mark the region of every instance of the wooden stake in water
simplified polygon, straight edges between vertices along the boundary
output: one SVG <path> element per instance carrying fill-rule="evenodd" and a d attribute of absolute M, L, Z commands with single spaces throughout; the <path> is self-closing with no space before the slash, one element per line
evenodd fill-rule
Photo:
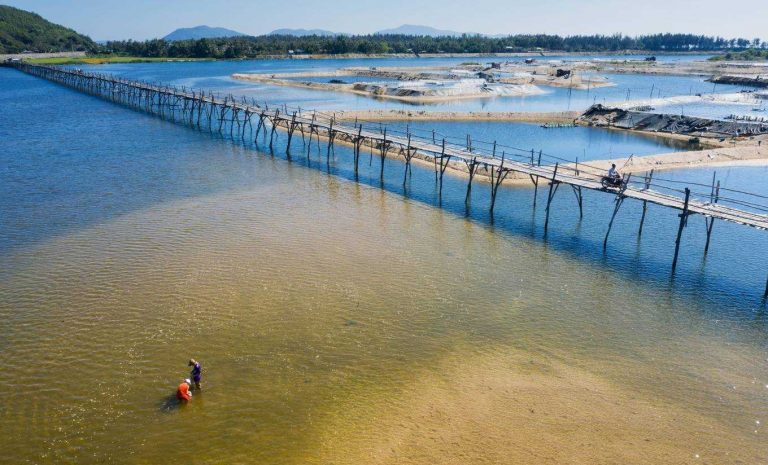
<path fill-rule="evenodd" d="M 690 196 L 690 189 L 685 187 L 685 197 L 683 210 L 681 214 L 679 215 L 680 219 L 678 231 L 676 240 L 674 256 L 672 266 L 672 273 L 674 274 L 677 264 L 682 233 L 687 221 L 689 200 Z"/>

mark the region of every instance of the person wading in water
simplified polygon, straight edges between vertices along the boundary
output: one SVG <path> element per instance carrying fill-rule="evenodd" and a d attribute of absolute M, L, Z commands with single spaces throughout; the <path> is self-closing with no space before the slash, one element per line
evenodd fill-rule
<path fill-rule="evenodd" d="M 186 379 L 178 386 L 176 394 L 178 400 L 185 403 L 192 399 L 192 394 L 190 391 L 191 383 L 189 379 Z"/>
<path fill-rule="evenodd" d="M 190 376 L 194 384 L 195 389 L 201 390 L 201 383 L 202 369 L 200 363 L 193 359 L 190 359 L 188 365 L 189 366 L 193 367 L 191 371 Z"/>

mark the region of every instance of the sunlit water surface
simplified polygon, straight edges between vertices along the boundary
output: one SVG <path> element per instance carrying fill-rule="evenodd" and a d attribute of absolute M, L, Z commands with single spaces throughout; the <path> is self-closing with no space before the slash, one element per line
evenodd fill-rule
<path fill-rule="evenodd" d="M 424 463 L 761 463 L 768 460 L 764 423 L 768 420 L 768 341 L 761 295 L 768 249 L 764 233 L 718 222 L 708 258 L 702 255 L 703 219 L 689 220 L 678 277 L 670 283 L 668 271 L 677 220 L 675 213 L 651 207 L 641 241 L 636 236 L 640 205 L 628 203 L 617 219 L 607 253 L 601 247 L 613 199 L 602 194 L 587 194 L 581 222 L 571 192 L 558 192 L 547 237 L 542 236 L 543 208 L 531 209 L 531 189 L 502 188 L 492 225 L 488 216 L 488 184 L 476 184 L 469 207 L 464 205 L 465 179 L 448 175 L 442 198 L 437 195 L 432 171 L 418 165 L 404 186 L 401 161 L 387 160 L 385 180 L 378 181 L 378 159 L 364 157 L 359 183 L 353 181 L 349 150 L 340 147 L 328 160 L 324 148 L 297 149 L 287 161 L 280 143 L 274 156 L 93 99 L 10 70 L 0 69 L 0 132 L 5 148 L 0 154 L 0 417 L 1 463 Z M 189 356 L 204 363 L 204 389 L 187 405 L 177 405 L 172 392 L 186 373 Z M 764 168 L 719 170 L 728 185 L 763 190 Z M 697 181 L 710 182 L 711 172 L 693 171 Z M 26 116 L 34 110 L 42 123 L 30 124 Z"/>

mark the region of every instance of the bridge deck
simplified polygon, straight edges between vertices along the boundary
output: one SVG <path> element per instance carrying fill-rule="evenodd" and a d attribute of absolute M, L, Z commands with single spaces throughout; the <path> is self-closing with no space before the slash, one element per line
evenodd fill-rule
<path fill-rule="evenodd" d="M 606 192 L 679 210 L 685 210 L 685 202 L 684 198 L 655 191 L 651 189 L 638 188 L 630 186 L 620 192 L 616 189 L 604 189 L 599 176 L 585 173 L 579 173 L 571 166 L 559 166 L 557 172 L 554 165 L 539 165 L 480 154 L 469 150 L 453 147 L 443 149 L 443 145 L 419 140 L 410 140 L 406 137 L 389 135 L 385 135 L 381 133 L 340 124 L 333 126 L 333 131 L 345 134 L 351 138 L 361 137 L 370 140 L 408 147 L 432 158 L 446 156 L 469 163 L 478 163 L 499 170 L 505 170 L 592 190 Z M 768 216 L 730 207 L 715 203 L 707 203 L 691 199 L 688 203 L 688 212 L 752 227 L 768 231 Z M 297 116 L 294 121 L 304 124 L 313 124 L 329 131 L 330 126 L 304 116 Z M 291 116 L 285 116 L 285 121 L 291 120 Z"/>

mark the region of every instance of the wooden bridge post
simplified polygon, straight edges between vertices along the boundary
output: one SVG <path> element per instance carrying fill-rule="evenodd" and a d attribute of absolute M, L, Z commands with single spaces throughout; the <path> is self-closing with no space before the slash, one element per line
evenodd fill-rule
<path fill-rule="evenodd" d="M 439 158 L 440 163 L 439 174 L 437 168 L 435 173 L 437 181 L 439 178 L 439 194 L 441 197 L 442 190 L 442 186 L 443 182 L 442 181 L 444 170 L 443 166 L 443 162 L 445 155 L 445 139 L 443 137 L 442 142 L 441 154 Z M 435 161 L 436 163 L 439 157 L 435 157 Z"/>
<path fill-rule="evenodd" d="M 583 202 L 582 191 L 581 186 L 578 186 L 572 185 L 573 190 L 575 197 L 576 195 L 577 202 L 579 209 L 579 220 L 583 219 Z"/>
<path fill-rule="evenodd" d="M 604 251 L 607 247 L 607 242 L 616 216 L 625 199 L 624 191 L 627 187 L 622 187 L 617 195 L 615 199 L 615 205 L 613 213 L 604 239 L 603 247 Z M 622 180 L 623 186 L 628 186 L 631 174 L 626 177 L 626 180 Z"/>
<path fill-rule="evenodd" d="M 358 170 L 360 154 L 362 139 L 361 135 L 362 129 L 362 125 L 360 125 L 358 129 L 358 134 L 355 140 L 354 145 L 354 171 L 356 178 L 358 174 Z"/>
<path fill-rule="evenodd" d="M 199 130 L 201 126 L 201 117 L 203 112 L 203 108 L 205 105 L 205 100 L 204 91 L 200 89 L 200 94 L 199 98 L 197 115 L 196 122 L 197 129 Z"/>
<path fill-rule="evenodd" d="M 380 146 L 380 179 L 383 183 L 384 173 L 384 167 L 386 155 L 388 149 L 387 132 L 387 127 L 385 127 L 383 133 L 383 138 L 382 142 Z"/>
<path fill-rule="evenodd" d="M 316 126 L 316 113 L 313 109 L 312 118 L 310 124 L 309 144 L 308 149 L 308 157 L 310 152 L 312 143 L 312 139 L 313 133 L 317 137 L 318 147 L 319 151 L 320 136 Z"/>
<path fill-rule="evenodd" d="M 472 186 L 472 182 L 477 169 L 478 164 L 477 161 L 477 157 L 473 157 L 470 162 L 465 161 L 467 164 L 469 176 L 465 198 L 465 205 L 469 203 L 471 192 Z"/>
<path fill-rule="evenodd" d="M 410 168 L 411 160 L 412 156 L 413 156 L 411 148 L 411 136 L 409 132 L 407 135 L 407 145 L 405 155 L 405 167 L 404 172 L 403 185 L 405 186 Z"/>
<path fill-rule="evenodd" d="M 279 108 L 277 108 L 276 107 L 274 116 L 272 120 L 272 126 L 270 134 L 270 140 L 269 144 L 270 152 L 273 152 L 273 138 L 275 134 L 278 122 L 279 114 Z"/>
<path fill-rule="evenodd" d="M 252 114 L 249 109 L 249 107 L 245 107 L 247 108 L 244 111 L 244 119 L 242 127 L 241 138 L 241 142 L 245 142 L 246 123 L 248 125 L 252 133 L 253 127 L 252 129 L 251 118 Z"/>
<path fill-rule="evenodd" d="M 639 228 L 638 233 L 638 237 L 642 236 L 641 235 L 643 230 L 644 220 L 646 216 L 647 206 L 647 200 L 643 200 L 643 208 Z M 649 173 L 645 175 L 644 182 L 645 190 L 649 190 L 650 186 L 654 172 L 653 168 Z"/>
<path fill-rule="evenodd" d="M 295 130 L 296 124 L 296 112 L 294 112 L 292 116 L 291 120 L 288 124 L 287 130 L 288 134 L 288 138 L 286 150 L 286 154 L 290 157 L 290 149 L 293 135 Z"/>
<path fill-rule="evenodd" d="M 498 188 L 509 173 L 509 170 L 504 170 L 505 153 L 502 153 L 501 163 L 497 171 L 496 179 L 493 178 L 494 169 L 491 170 L 491 195 L 490 212 L 491 218 L 493 215 L 495 204 Z"/>
<path fill-rule="evenodd" d="M 219 114 L 219 121 L 218 132 L 221 134 L 224 121 L 225 113 L 226 115 L 227 102 L 228 96 L 225 96 L 223 103 L 221 106 Z"/>
<path fill-rule="evenodd" d="M 537 203 L 537 195 L 539 180 L 539 176 L 535 176 L 531 174 L 529 176 L 531 180 L 534 185 L 533 207 L 535 210 Z"/>
<path fill-rule="evenodd" d="M 212 119 L 213 113 L 216 108 L 215 96 L 211 92 L 210 94 L 210 104 L 208 110 L 207 116 L 208 120 L 208 124 L 209 132 L 213 131 L 212 130 Z M 158 97 L 158 105 L 161 109 L 162 112 L 162 106 L 159 105 L 159 95 Z"/>
<path fill-rule="evenodd" d="M 704 251 L 704 255 L 706 256 L 709 248 L 712 230 L 715 221 L 714 217 L 709 218 L 705 217 L 706 233 L 706 241 Z M 715 180 L 716 172 L 713 175 L 713 186 L 710 198 L 710 202 L 714 204 L 718 203 L 719 199 L 720 183 L 718 180 L 715 186 Z"/>
<path fill-rule="evenodd" d="M 262 128 L 263 127 L 264 127 L 265 109 L 264 111 L 263 108 L 259 115 L 259 121 L 257 125 L 256 132 L 254 139 L 254 143 L 258 143 L 258 137 Z M 266 134 L 266 128 L 263 129 L 265 129 L 265 136 Z"/>
<path fill-rule="evenodd" d="M 448 155 L 444 157 L 441 157 L 440 160 L 441 168 L 440 166 L 439 188 L 439 196 L 441 197 L 442 193 L 443 183 L 443 178 L 446 168 L 447 170 L 448 165 L 450 162 L 451 157 L 452 156 Z M 447 159 L 443 164 L 444 158 L 448 158 Z"/>
<path fill-rule="evenodd" d="M 679 215 L 680 219 L 678 231 L 675 245 L 675 249 L 673 261 L 672 266 L 672 272 L 674 275 L 676 268 L 678 259 L 679 251 L 683 229 L 685 226 L 687 221 L 689 200 L 690 196 L 690 189 L 685 187 L 685 197 L 683 210 L 681 214 Z"/>
<path fill-rule="evenodd" d="M 327 163 L 329 163 L 330 157 L 330 153 L 332 149 L 335 135 L 335 132 L 333 128 L 334 120 L 335 119 L 331 117 L 328 132 L 328 142 L 326 154 Z"/>
<path fill-rule="evenodd" d="M 551 181 L 550 180 L 550 185 L 547 204 L 545 212 L 546 212 L 544 229 L 545 235 L 548 230 L 548 226 L 550 211 L 551 202 L 556 192 L 559 185 L 559 181 L 556 181 L 556 177 L 558 169 L 559 163 L 556 163 Z"/>

